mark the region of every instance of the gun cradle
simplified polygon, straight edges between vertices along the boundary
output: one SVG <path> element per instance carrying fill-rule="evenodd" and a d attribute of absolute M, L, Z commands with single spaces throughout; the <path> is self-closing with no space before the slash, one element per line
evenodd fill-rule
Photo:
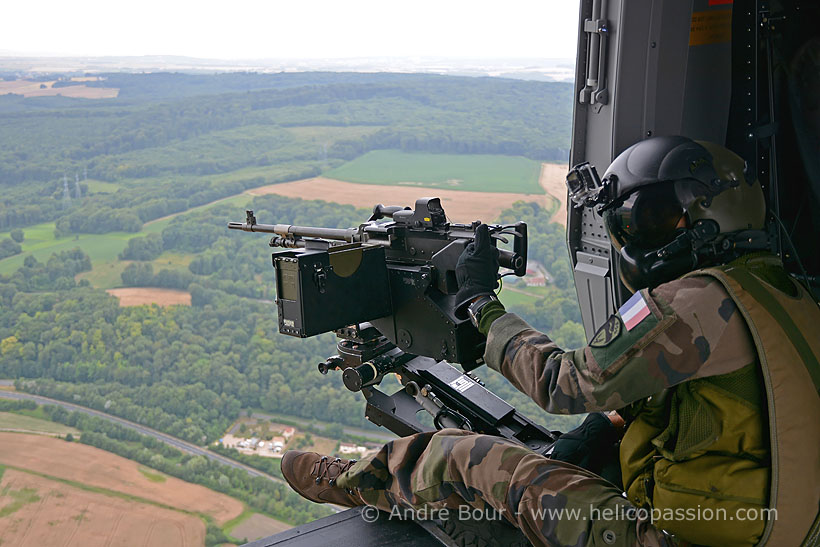
<path fill-rule="evenodd" d="M 259 224 L 251 211 L 246 211 L 246 223 L 229 223 L 229 229 L 275 234 L 269 246 L 289 249 L 272 253 L 276 276 L 277 304 L 280 333 L 306 338 L 334 330 L 339 338 L 337 353 L 318 365 L 319 372 L 341 371 L 344 384 L 349 390 L 362 393 L 367 401 L 366 418 L 402 436 L 429 429 L 419 422 L 417 413 L 423 410 L 433 416 L 436 427 L 457 427 L 515 440 L 545 454 L 556 437 L 549 431 L 531 421 L 485 388 L 471 372 L 462 373 L 447 362 L 455 362 L 468 372 L 483 362 L 485 339 L 466 317 L 456 316 L 455 301 L 458 288 L 455 272 L 460 255 L 473 238 L 480 221 L 469 225 L 449 223 L 437 197 L 417 199 L 415 209 L 377 205 L 368 221 L 357 228 L 341 229 Z M 513 239 L 513 250 L 499 249 L 499 264 L 519 277 L 526 273 L 527 225 L 520 221 L 513 225 L 491 225 L 492 245 Z M 395 374 L 405 388 L 389 396 L 377 389 L 384 377 Z M 393 222 L 378 222 L 389 217 Z"/>
<path fill-rule="evenodd" d="M 367 401 L 366 416 L 373 423 L 386 428 L 401 436 L 432 430 L 420 423 L 418 413 L 424 410 L 433 415 L 436 427 L 457 427 L 481 433 L 499 436 L 524 444 L 537 453 L 547 454 L 557 436 L 528 419 L 505 401 L 486 389 L 474 375 L 462 373 L 448 363 L 424 357 L 409 356 L 397 354 L 395 371 L 406 388 L 389 396 L 372 385 L 361 389 Z M 419 398 L 425 398 L 436 401 L 436 414 Z M 419 386 L 424 386 L 425 393 L 417 393 Z"/>

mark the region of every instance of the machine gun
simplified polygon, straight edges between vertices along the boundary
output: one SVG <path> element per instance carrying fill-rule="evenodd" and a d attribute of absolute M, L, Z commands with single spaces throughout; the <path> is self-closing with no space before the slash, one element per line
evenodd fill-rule
<path fill-rule="evenodd" d="M 417 199 L 415 208 L 377 205 L 368 221 L 355 228 L 344 229 L 258 224 L 252 211 L 247 211 L 245 223 L 228 223 L 230 229 L 274 234 L 268 245 L 288 249 L 271 254 L 276 275 L 277 307 L 280 333 L 303 338 L 332 331 L 339 337 L 336 354 L 317 366 L 322 374 L 340 369 L 346 388 L 363 394 L 367 402 L 366 418 L 402 436 L 432 429 L 419 421 L 417 414 L 423 410 L 432 415 L 436 428 L 455 427 L 512 439 L 544 454 L 555 439 L 555 434 L 534 423 L 484 387 L 483 383 L 470 371 L 482 364 L 485 341 L 466 315 L 456 312 L 457 281 L 455 271 L 459 255 L 474 238 L 479 221 L 468 224 L 450 224 L 438 198 Z M 527 256 L 527 225 L 521 221 L 513 225 L 490 225 L 491 244 L 512 240 L 512 250 L 499 249 L 499 264 L 510 271 L 504 275 L 525 275 Z M 393 373 L 404 387 L 390 396 L 375 387 Z M 447 361 L 460 363 L 465 372 L 458 370 Z"/>

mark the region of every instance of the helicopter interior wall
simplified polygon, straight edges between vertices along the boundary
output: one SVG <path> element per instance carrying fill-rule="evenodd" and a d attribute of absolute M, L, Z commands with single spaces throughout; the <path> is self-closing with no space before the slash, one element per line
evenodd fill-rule
<path fill-rule="evenodd" d="M 820 231 L 820 35 L 815 34 L 806 40 L 790 55 L 786 55 L 788 72 L 784 101 L 788 101 L 789 107 L 783 109 L 783 126 L 788 128 L 783 137 L 784 144 L 780 163 L 783 170 L 780 180 L 781 200 L 784 205 L 781 215 L 790 220 L 786 227 L 798 250 L 802 264 L 812 277 L 816 296 L 820 299 L 820 254 L 818 250 L 818 235 Z M 801 182 L 798 192 L 790 192 L 789 183 L 793 180 Z M 820 8 L 815 7 L 815 11 L 820 12 Z"/>
<path fill-rule="evenodd" d="M 776 97 L 780 121 L 778 137 L 781 143 L 778 147 L 779 187 L 781 213 L 787 232 L 796 246 L 802 265 L 813 279 L 813 286 L 816 296 L 820 298 L 820 254 L 818 248 L 820 229 L 820 34 L 816 23 L 820 14 L 820 7 L 815 3 L 802 2 L 802 9 L 795 9 L 782 33 L 776 37 L 779 43 L 775 49 L 777 66 Z M 796 260 L 786 261 L 795 274 L 801 273 Z"/>
<path fill-rule="evenodd" d="M 572 165 L 588 160 L 602 174 L 615 156 L 632 144 L 649 136 L 682 134 L 697 139 L 723 142 L 726 138 L 732 87 L 731 3 L 702 0 L 582 0 L 576 70 L 576 87 L 579 92 L 574 105 Z M 569 210 L 568 243 L 585 330 L 588 338 L 630 294 L 618 281 L 617 264 L 610 258 L 610 246 L 599 215 L 589 208 Z M 605 27 L 604 33 L 594 31 Z M 596 90 L 606 91 L 598 96 Z"/>
<path fill-rule="evenodd" d="M 820 297 L 820 255 L 817 251 L 820 228 L 820 35 L 816 23 L 820 14 L 820 6 L 815 1 L 793 0 L 786 2 L 769 2 L 759 0 L 745 2 L 742 10 L 736 8 L 733 23 L 733 86 L 729 130 L 725 145 L 741 154 L 758 177 L 766 193 L 770 212 L 777 211 L 783 225 L 779 239 L 781 252 L 787 269 L 802 279 L 804 268 L 809 278 L 816 297 Z"/>

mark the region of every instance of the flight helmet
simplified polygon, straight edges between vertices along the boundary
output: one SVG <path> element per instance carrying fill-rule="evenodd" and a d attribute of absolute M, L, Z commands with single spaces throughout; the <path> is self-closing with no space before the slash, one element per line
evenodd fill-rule
<path fill-rule="evenodd" d="M 615 250 L 622 282 L 632 291 L 661 284 L 699 267 L 723 263 L 743 253 L 768 247 L 768 238 L 763 230 L 765 222 L 765 199 L 757 178 L 747 177 L 744 160 L 724 147 L 679 136 L 664 136 L 647 139 L 634 144 L 616 157 L 599 181 L 592 167 L 575 166 L 568 177 L 571 197 L 576 204 L 594 205 L 603 218 L 605 227 Z"/>

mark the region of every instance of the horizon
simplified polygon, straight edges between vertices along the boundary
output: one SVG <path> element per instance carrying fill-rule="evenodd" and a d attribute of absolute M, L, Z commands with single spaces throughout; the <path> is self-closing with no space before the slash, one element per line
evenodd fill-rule
<path fill-rule="evenodd" d="M 7 6 L 7 20 L 16 22 L 0 36 L 0 53 L 39 57 L 124 57 L 169 56 L 226 61 L 274 59 L 329 60 L 386 57 L 402 59 L 440 57 L 451 59 L 574 59 L 577 37 L 578 4 L 556 0 L 521 0 L 502 7 L 486 0 L 452 0 L 446 3 L 424 0 L 409 4 L 356 0 L 340 3 L 329 0 L 313 0 L 297 4 L 270 3 L 246 0 L 227 9 L 221 4 L 147 0 L 138 6 L 122 6 L 96 0 L 81 0 L 68 4 L 51 0 L 39 4 L 18 3 Z"/>
<path fill-rule="evenodd" d="M 486 59 L 461 57 L 429 56 L 396 57 L 382 56 L 368 56 L 345 58 L 293 58 L 237 59 L 226 60 L 174 55 L 106 56 L 46 56 L 0 50 L 0 70 L 25 78 L 30 75 L 45 74 L 76 73 L 92 74 L 122 72 L 147 73 L 167 72 L 210 73 L 250 72 L 263 73 L 329 72 L 374 73 L 410 73 L 461 76 L 509 78 L 521 80 L 566 82 L 573 81 L 575 76 L 575 58 L 525 58 L 519 57 Z"/>

